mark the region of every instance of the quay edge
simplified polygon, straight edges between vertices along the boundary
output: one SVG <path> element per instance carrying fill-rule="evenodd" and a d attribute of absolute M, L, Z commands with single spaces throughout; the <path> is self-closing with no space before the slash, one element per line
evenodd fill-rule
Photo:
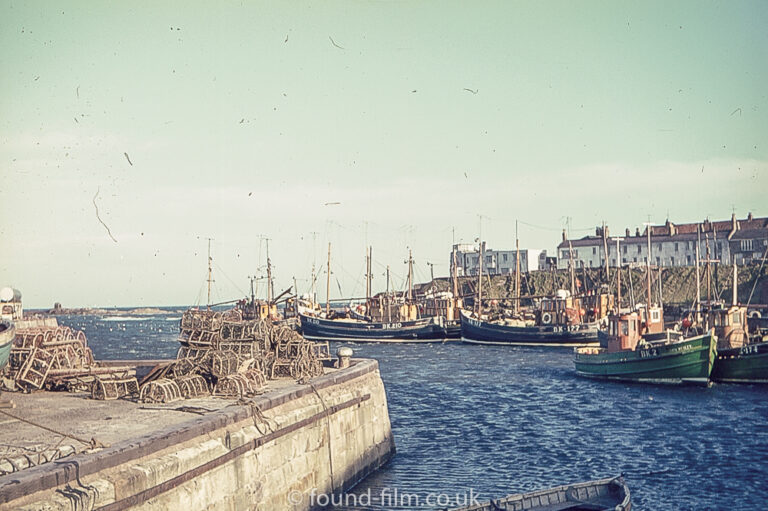
<path fill-rule="evenodd" d="M 0 510 L 71 510 L 164 509 L 292 510 L 307 511 L 314 509 L 312 495 L 327 495 L 347 490 L 388 461 L 395 452 L 384 387 L 376 360 L 354 359 L 350 367 L 333 371 L 313 379 L 307 384 L 295 384 L 266 393 L 253 399 L 252 404 L 234 404 L 212 413 L 138 437 L 126 439 L 97 452 L 80 454 L 0 477 Z"/>

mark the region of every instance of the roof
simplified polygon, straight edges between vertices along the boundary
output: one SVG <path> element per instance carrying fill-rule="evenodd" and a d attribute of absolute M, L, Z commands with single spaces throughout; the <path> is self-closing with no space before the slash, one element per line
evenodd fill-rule
<path fill-rule="evenodd" d="M 743 239 L 768 238 L 768 217 L 753 218 L 751 212 L 747 218 L 740 220 L 733 217 L 729 220 L 712 222 L 707 219 L 699 223 L 675 224 L 668 221 L 663 225 L 651 226 L 651 239 L 656 242 L 663 241 L 692 241 L 698 239 L 698 228 L 701 228 L 702 240 L 708 233 L 711 240 L 728 238 L 732 233 L 734 221 L 736 225 L 736 230 L 732 235 L 732 239 Z M 599 236 L 586 236 L 579 239 L 570 240 L 570 245 L 574 247 L 592 246 L 601 245 L 603 238 Z M 647 230 L 638 236 L 634 235 L 624 236 L 622 243 L 647 243 Z M 558 249 L 569 248 L 569 240 L 564 240 L 557 247 Z M 609 237 L 609 244 L 614 243 Z"/>

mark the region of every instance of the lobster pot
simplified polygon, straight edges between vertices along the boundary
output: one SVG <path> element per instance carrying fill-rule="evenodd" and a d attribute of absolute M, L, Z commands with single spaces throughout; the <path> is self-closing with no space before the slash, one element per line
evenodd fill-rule
<path fill-rule="evenodd" d="M 255 326 L 254 322 L 250 321 L 237 323 L 228 321 L 223 323 L 220 332 L 221 339 L 226 340 L 240 340 L 251 339 L 253 330 Z"/>
<path fill-rule="evenodd" d="M 182 358 L 177 360 L 171 364 L 171 366 L 168 372 L 176 376 L 181 376 L 193 374 L 197 374 L 200 369 L 200 360 L 196 360 L 192 358 Z"/>
<path fill-rule="evenodd" d="M 266 385 L 267 381 L 266 377 L 263 371 L 256 367 L 252 367 L 244 372 L 243 374 L 250 382 L 252 391 L 255 392 L 261 391 Z"/>
<path fill-rule="evenodd" d="M 243 374 L 232 374 L 218 380 L 218 381 L 214 388 L 213 395 L 223 397 L 245 397 L 254 392 L 251 380 Z"/>
<path fill-rule="evenodd" d="M 180 390 L 181 394 L 185 399 L 199 397 L 209 395 L 209 389 L 206 380 L 200 375 L 190 375 L 186 376 L 182 376 L 176 379 L 176 382 Z"/>
<path fill-rule="evenodd" d="M 124 378 L 112 378 L 96 376 L 91 387 L 91 398 L 98 400 L 114 400 L 125 397 L 131 397 L 139 394 L 139 387 L 136 377 Z"/>
<path fill-rule="evenodd" d="M 179 336 L 179 342 L 183 345 L 189 346 L 193 348 L 206 349 L 217 348 L 220 341 L 220 337 L 218 332 L 194 329 L 182 329 Z"/>
<path fill-rule="evenodd" d="M 236 353 L 229 351 L 216 351 L 209 354 L 209 366 L 210 372 L 214 377 L 221 378 L 237 372 L 239 365 L 239 360 Z"/>
<path fill-rule="evenodd" d="M 245 341 L 240 341 L 222 342 L 219 348 L 223 351 L 229 351 L 235 353 L 238 357 L 247 359 L 254 358 L 254 342 L 250 340 Z"/>
<path fill-rule="evenodd" d="M 152 381 L 143 386 L 140 393 L 139 400 L 145 403 L 167 403 L 182 399 L 181 391 L 175 381 L 165 378 Z"/>
<path fill-rule="evenodd" d="M 194 348 L 196 347 L 181 346 L 177 353 L 177 359 L 183 359 L 200 360 L 207 356 L 210 350 L 206 349 Z"/>

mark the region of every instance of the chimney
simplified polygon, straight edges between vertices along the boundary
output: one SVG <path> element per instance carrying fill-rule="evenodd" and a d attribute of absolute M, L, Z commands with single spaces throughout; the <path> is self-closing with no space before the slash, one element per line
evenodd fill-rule
<path fill-rule="evenodd" d="M 562 231 L 562 242 L 567 241 L 567 236 L 566 231 L 564 228 Z"/>
<path fill-rule="evenodd" d="M 637 226 L 635 236 L 638 237 L 640 236 L 639 226 L 638 228 Z"/>
<path fill-rule="evenodd" d="M 677 234 L 677 230 L 675 224 L 670 222 L 669 225 L 669 232 L 670 236 L 673 236 Z"/>
<path fill-rule="evenodd" d="M 625 237 L 630 237 L 630 230 L 631 229 L 627 228 L 625 230 Z"/>
<path fill-rule="evenodd" d="M 747 218 L 748 221 L 752 221 L 753 220 L 753 216 L 752 212 L 749 212 Z"/>

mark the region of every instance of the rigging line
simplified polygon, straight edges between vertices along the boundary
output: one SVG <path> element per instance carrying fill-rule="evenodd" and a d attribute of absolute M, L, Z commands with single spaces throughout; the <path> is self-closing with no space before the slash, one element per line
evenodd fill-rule
<path fill-rule="evenodd" d="M 243 290 L 239 288 L 239 287 L 223 270 L 217 263 L 214 263 L 215 268 L 223 274 L 228 281 L 234 286 L 236 290 L 242 294 L 244 296 L 248 296 Z"/>

